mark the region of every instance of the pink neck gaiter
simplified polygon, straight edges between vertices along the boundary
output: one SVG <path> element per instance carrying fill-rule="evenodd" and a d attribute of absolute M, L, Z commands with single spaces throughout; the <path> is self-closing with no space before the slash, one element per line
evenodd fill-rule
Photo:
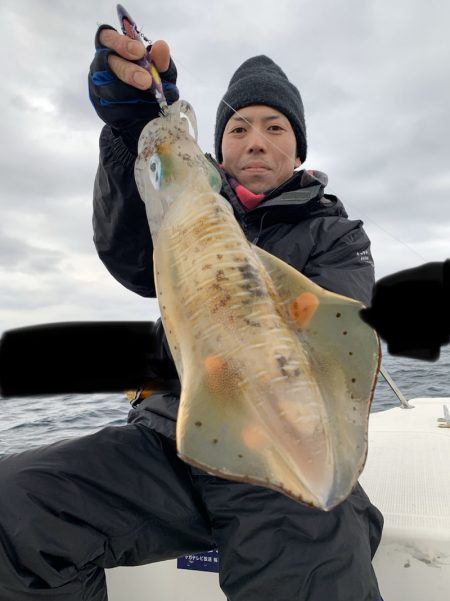
<path fill-rule="evenodd" d="M 237 197 L 240 201 L 243 206 L 248 210 L 256 208 L 261 202 L 265 198 L 265 194 L 261 193 L 256 195 L 247 188 L 241 184 L 235 179 L 229 176 L 229 182 Z"/>

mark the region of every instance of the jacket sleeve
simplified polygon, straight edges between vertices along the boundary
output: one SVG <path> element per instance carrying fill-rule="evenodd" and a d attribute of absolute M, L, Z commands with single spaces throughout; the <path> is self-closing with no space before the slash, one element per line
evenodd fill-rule
<path fill-rule="evenodd" d="M 100 258 L 113 277 L 130 290 L 144 297 L 156 297 L 153 275 L 153 246 L 144 205 L 137 189 L 134 177 L 134 164 L 136 156 L 127 147 L 120 136 L 115 135 L 110 126 L 104 126 L 100 138 L 100 159 L 94 186 L 93 203 L 93 215 L 94 243 Z"/>
<path fill-rule="evenodd" d="M 370 248 L 370 241 L 362 226 L 362 221 L 354 221 L 341 217 L 326 217 L 321 220 L 315 220 L 311 222 L 311 234 L 313 238 L 312 250 L 309 259 L 304 266 L 303 273 L 316 283 L 328 290 L 359 300 L 365 304 L 369 304 L 374 283 L 374 266 Z"/>

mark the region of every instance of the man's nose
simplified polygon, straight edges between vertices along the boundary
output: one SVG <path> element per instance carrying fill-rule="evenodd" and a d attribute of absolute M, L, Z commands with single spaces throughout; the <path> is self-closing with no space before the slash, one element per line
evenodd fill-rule
<path fill-rule="evenodd" d="M 267 148 L 267 142 L 263 133 L 256 128 L 252 128 L 249 133 L 248 140 L 248 152 L 265 152 Z"/>

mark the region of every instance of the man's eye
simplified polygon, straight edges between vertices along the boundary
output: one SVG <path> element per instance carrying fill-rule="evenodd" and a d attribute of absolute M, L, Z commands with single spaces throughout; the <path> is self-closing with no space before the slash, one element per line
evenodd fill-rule
<path fill-rule="evenodd" d="M 271 125 L 269 128 L 269 130 L 274 131 L 284 131 L 284 129 L 279 125 Z"/>
<path fill-rule="evenodd" d="M 246 131 L 244 127 L 237 127 L 233 129 L 232 128 L 231 133 L 236 134 L 240 134 L 245 132 Z"/>

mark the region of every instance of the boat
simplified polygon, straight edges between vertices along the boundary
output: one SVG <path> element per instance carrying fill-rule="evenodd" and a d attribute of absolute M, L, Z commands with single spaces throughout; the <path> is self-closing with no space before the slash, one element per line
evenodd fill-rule
<path fill-rule="evenodd" d="M 373 561 L 383 599 L 415 601 L 444 601 L 450 597 L 450 398 L 417 398 L 409 401 L 410 408 L 395 407 L 386 411 L 372 414 L 369 421 L 369 452 L 367 462 L 360 481 L 374 503 L 384 513 L 385 525 L 381 543 Z"/>
<path fill-rule="evenodd" d="M 383 513 L 385 522 L 382 540 L 373 562 L 383 601 L 444 601 L 450 597 L 450 398 L 418 398 L 402 401 L 401 406 L 370 414 L 369 422 L 369 450 L 367 460 L 360 482 L 373 502 Z M 139 567 L 119 567 L 106 571 L 109 601 L 122 601 L 127 598 L 137 601 L 147 601 L 151 598 L 161 601 L 226 601 L 226 597 L 219 587 L 217 551 L 206 552 Z"/>

